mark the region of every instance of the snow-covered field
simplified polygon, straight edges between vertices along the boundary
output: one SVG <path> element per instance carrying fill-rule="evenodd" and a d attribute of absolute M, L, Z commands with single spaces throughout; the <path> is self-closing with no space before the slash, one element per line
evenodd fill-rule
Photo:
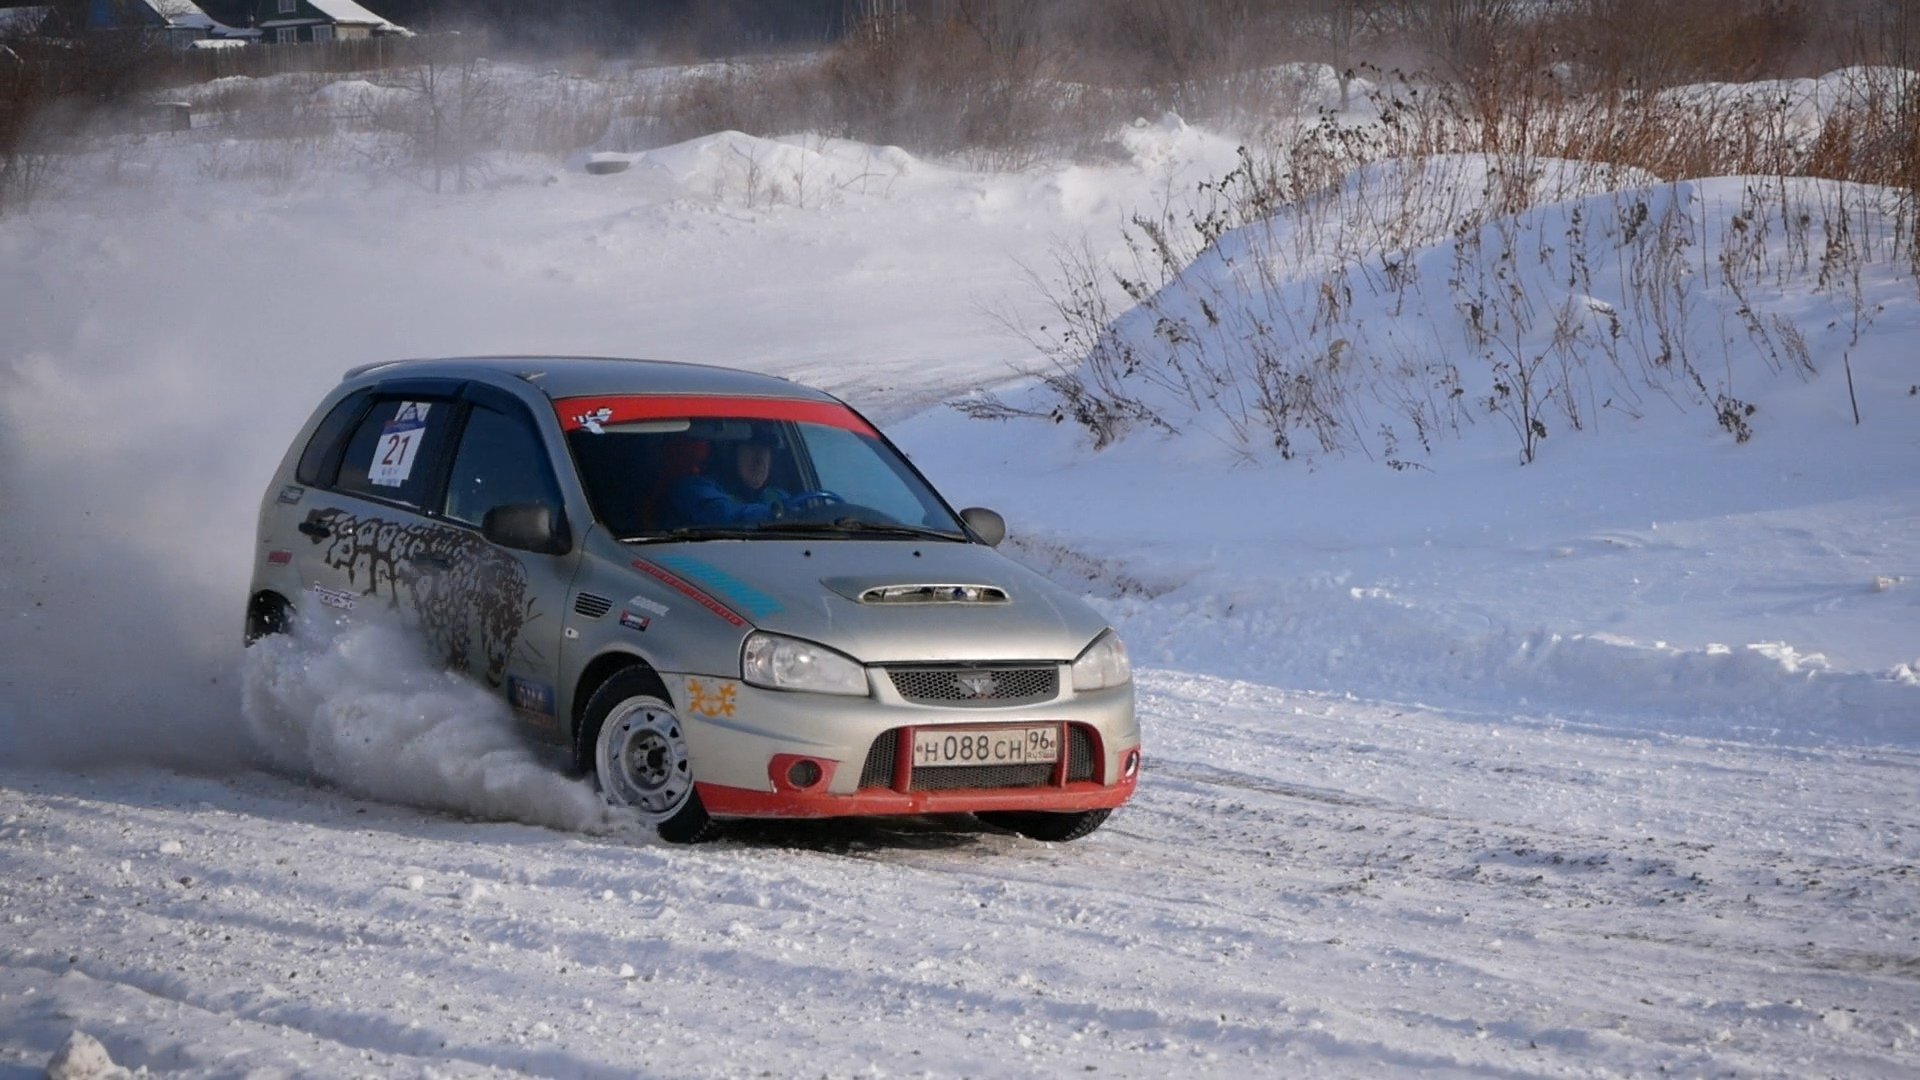
<path fill-rule="evenodd" d="M 717 136 L 643 155 L 614 176 L 525 160 L 496 162 L 487 191 L 439 197 L 351 166 L 268 187 L 228 176 L 220 163 L 255 150 L 204 138 L 154 139 L 71 162 L 71 194 L 0 222 L 0 1040 L 0 1076 L 35 1076 L 77 1028 L 124 1066 L 158 1075 L 944 1076 L 1373 1075 L 1911 1075 L 1920 1068 L 1920 372 L 1920 305 L 1910 277 L 1870 267 L 1861 289 L 1878 306 L 1850 359 L 1863 422 L 1853 425 L 1830 294 L 1785 280 L 1764 300 L 1803 321 L 1817 372 L 1764 374 L 1737 322 L 1710 360 L 1758 410 L 1744 445 L 1702 413 L 1661 407 L 1551 437 L 1524 468 L 1503 418 L 1485 416 L 1402 471 L 1355 454 L 1285 464 L 1207 434 L 1138 432 L 1096 455 L 1073 425 L 969 419 L 944 404 L 990 391 L 1029 401 L 1018 370 L 1036 360 L 1001 322 L 1049 320 L 1028 279 L 1063 241 L 1118 258 L 1127 213 L 1179 202 L 1234 164 L 1234 141 L 1166 119 L 1124 132 L 1118 163 L 988 175 L 845 142 Z M 742 827 L 711 847 L 671 848 L 601 820 L 582 791 L 503 739 L 504 709 L 428 671 L 372 629 L 317 655 L 237 655 L 253 512 L 288 436 L 346 367 L 384 357 L 521 351 L 637 355 L 737 364 L 828 387 L 883 423 L 954 501 L 1006 512 L 1015 554 L 1088 591 L 1135 653 L 1149 761 L 1138 799 L 1086 841 L 1046 846 L 961 821 Z M 261 729 L 310 711 L 305 758 L 267 754 Z M 388 723 L 382 742 L 325 722 L 342 700 Z"/>

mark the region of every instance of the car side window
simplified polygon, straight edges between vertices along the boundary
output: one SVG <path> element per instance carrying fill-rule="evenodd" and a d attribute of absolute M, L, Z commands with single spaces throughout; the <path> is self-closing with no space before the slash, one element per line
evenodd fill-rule
<path fill-rule="evenodd" d="M 544 445 L 525 417 L 510 416 L 476 404 L 470 412 L 453 463 L 444 511 L 447 518 L 476 526 L 481 524 L 488 510 L 517 503 L 546 505 L 559 514 L 561 500 Z"/>
<path fill-rule="evenodd" d="M 350 437 L 335 486 L 337 491 L 422 509 L 431 497 L 456 407 L 451 402 L 388 398 L 377 400 Z"/>

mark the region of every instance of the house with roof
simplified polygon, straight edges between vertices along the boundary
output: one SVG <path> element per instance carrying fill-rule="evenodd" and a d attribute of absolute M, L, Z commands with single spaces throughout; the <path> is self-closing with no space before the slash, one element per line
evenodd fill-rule
<path fill-rule="evenodd" d="M 393 35 L 410 36 L 411 32 L 374 13 L 353 0 L 253 0 L 253 27 L 261 32 L 261 42 L 269 44 L 322 43 Z"/>
<path fill-rule="evenodd" d="M 87 30 L 141 32 L 183 48 L 214 38 L 244 38 L 246 32 L 224 24 L 211 16 L 193 0 L 86 0 L 84 25 Z"/>
<path fill-rule="evenodd" d="M 39 32 L 41 27 L 53 17 L 55 11 L 51 5 L 28 5 L 20 6 L 0 7 L 0 38 L 12 36 L 26 36 Z"/>

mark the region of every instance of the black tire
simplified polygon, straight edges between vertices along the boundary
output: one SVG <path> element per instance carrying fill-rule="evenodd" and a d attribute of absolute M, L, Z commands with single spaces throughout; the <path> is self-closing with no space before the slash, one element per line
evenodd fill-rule
<path fill-rule="evenodd" d="M 1085 837 L 1100 827 L 1112 813 L 1111 808 L 1074 812 L 986 811 L 976 813 L 976 817 L 988 824 L 1015 832 L 1032 839 L 1048 842 L 1068 842 Z"/>
<path fill-rule="evenodd" d="M 243 644 L 249 647 L 263 637 L 286 633 L 290 629 L 292 614 L 291 607 L 285 599 L 274 593 L 260 593 L 249 602 Z"/>
<path fill-rule="evenodd" d="M 611 804 L 632 808 L 665 841 L 682 844 L 700 843 L 718 834 L 718 824 L 707 814 L 691 779 L 691 770 L 680 722 L 663 684 L 651 670 L 635 667 L 618 672 L 601 685 L 589 699 L 574 742 L 575 766 L 590 775 Z M 609 732 L 609 720 L 617 727 Z"/>

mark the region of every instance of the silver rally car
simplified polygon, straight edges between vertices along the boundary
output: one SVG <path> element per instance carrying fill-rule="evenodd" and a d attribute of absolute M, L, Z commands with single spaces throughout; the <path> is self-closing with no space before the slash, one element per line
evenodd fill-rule
<path fill-rule="evenodd" d="M 707 366 L 635 360 L 530 357 L 413 360 L 358 367 L 325 399 L 292 444 L 262 502 L 247 621 L 248 640 L 287 629 L 293 609 L 317 604 L 344 614 L 393 611 L 416 623 L 445 662 L 502 693 L 530 735 L 566 747 L 612 802 L 630 807 L 670 841 L 705 840 L 725 818 L 966 813 L 1041 840 L 1084 837 L 1133 794 L 1142 760 L 1127 651 L 1103 619 L 1075 597 L 992 550 L 1005 534 L 999 515 L 977 507 L 955 513 L 875 427 L 836 397 L 777 378 Z"/>

